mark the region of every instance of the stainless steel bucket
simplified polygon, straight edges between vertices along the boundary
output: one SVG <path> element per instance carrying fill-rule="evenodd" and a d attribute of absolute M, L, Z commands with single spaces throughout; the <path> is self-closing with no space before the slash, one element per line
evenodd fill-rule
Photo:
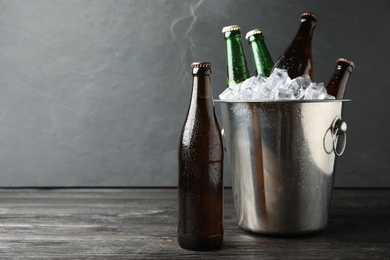
<path fill-rule="evenodd" d="M 269 234 L 294 234 L 315 232 L 327 227 L 333 184 L 335 155 L 341 155 L 344 150 L 346 141 L 346 125 L 341 118 L 343 102 L 348 100 L 325 100 L 319 101 L 248 102 L 234 102 L 216 101 L 221 107 L 225 146 L 230 163 L 230 170 L 232 178 L 232 189 L 239 226 L 246 231 Z"/>

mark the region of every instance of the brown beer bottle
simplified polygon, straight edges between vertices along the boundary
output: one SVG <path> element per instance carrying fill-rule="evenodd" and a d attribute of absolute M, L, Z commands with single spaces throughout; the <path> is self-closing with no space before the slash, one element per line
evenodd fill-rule
<path fill-rule="evenodd" d="M 211 63 L 207 62 L 192 62 L 193 74 L 193 80 L 192 95 L 186 119 L 181 134 L 178 152 L 179 175 L 178 188 L 178 243 L 182 248 L 192 250 L 213 250 L 221 248 L 223 239 L 223 149 L 221 133 L 215 114 L 210 80 L 211 68 Z"/>
<path fill-rule="evenodd" d="M 346 85 L 349 77 L 351 75 L 355 65 L 352 61 L 342 58 L 341 58 L 337 60 L 335 69 L 333 74 L 326 86 L 327 91 L 328 93 L 329 94 L 333 96 L 337 99 L 343 99 L 344 94 Z"/>
<path fill-rule="evenodd" d="M 307 74 L 313 79 L 313 71 L 312 48 L 312 39 L 313 31 L 315 27 L 317 19 L 315 15 L 310 13 L 303 13 L 301 16 L 301 24 L 293 40 L 290 45 L 282 56 L 278 60 L 275 64 L 274 68 L 286 69 L 291 79 Z"/>

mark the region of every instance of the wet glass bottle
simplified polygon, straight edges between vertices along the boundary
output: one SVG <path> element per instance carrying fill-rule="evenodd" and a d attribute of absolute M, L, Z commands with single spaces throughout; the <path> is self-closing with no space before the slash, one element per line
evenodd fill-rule
<path fill-rule="evenodd" d="M 257 29 L 255 29 L 250 31 L 246 34 L 246 38 L 251 48 L 253 61 L 255 69 L 256 69 L 256 75 L 257 75 L 261 74 L 268 77 L 270 74 L 272 70 L 274 64 L 272 60 L 271 56 L 265 43 L 263 35 L 261 30 Z"/>
<path fill-rule="evenodd" d="M 333 74 L 326 86 L 326 87 L 328 94 L 332 95 L 333 96 L 337 99 L 343 99 L 346 86 L 348 80 L 350 75 L 351 75 L 355 65 L 354 64 L 353 62 L 349 60 L 344 58 L 341 58 L 337 60 L 335 69 Z"/>
<path fill-rule="evenodd" d="M 233 89 L 238 84 L 244 81 L 250 77 L 250 75 L 246 60 L 245 55 L 242 44 L 240 26 L 236 25 L 230 25 L 232 26 L 227 26 L 222 29 L 224 36 L 226 44 L 226 53 L 227 75 L 227 86 Z"/>
<path fill-rule="evenodd" d="M 303 13 L 301 16 L 301 24 L 293 40 L 287 49 L 284 53 L 276 62 L 274 66 L 275 68 L 286 69 L 291 79 L 307 74 L 313 79 L 313 70 L 312 47 L 312 37 L 315 26 L 317 20 L 316 16 L 310 13 Z"/>
<path fill-rule="evenodd" d="M 178 152 L 179 175 L 178 188 L 178 243 L 183 248 L 191 250 L 213 250 L 221 248 L 223 239 L 223 149 L 220 129 L 215 114 L 210 80 L 211 68 L 211 64 L 207 62 L 192 62 L 193 74 L 193 82 L 192 95 L 187 116 L 181 134 Z"/>

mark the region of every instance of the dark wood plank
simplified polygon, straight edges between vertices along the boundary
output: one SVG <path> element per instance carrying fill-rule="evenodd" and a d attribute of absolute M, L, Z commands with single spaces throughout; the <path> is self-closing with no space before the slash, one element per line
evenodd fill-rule
<path fill-rule="evenodd" d="M 326 229 L 316 234 L 292 237 L 273 237 L 247 233 L 237 227 L 231 190 L 225 190 L 225 233 L 223 250 L 211 252 L 194 252 L 181 249 L 176 243 L 177 189 L 0 189 L 0 257 L 18 259 L 194 259 L 390 259 L 390 189 L 335 189 L 333 198 L 330 223 Z"/>

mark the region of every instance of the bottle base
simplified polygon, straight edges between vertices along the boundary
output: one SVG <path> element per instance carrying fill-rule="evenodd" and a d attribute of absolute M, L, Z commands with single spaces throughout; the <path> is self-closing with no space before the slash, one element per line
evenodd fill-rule
<path fill-rule="evenodd" d="M 211 251 L 218 250 L 222 248 L 222 241 L 204 241 L 198 240 L 188 241 L 184 241 L 179 238 L 178 241 L 179 246 L 184 249 L 194 251 Z"/>

